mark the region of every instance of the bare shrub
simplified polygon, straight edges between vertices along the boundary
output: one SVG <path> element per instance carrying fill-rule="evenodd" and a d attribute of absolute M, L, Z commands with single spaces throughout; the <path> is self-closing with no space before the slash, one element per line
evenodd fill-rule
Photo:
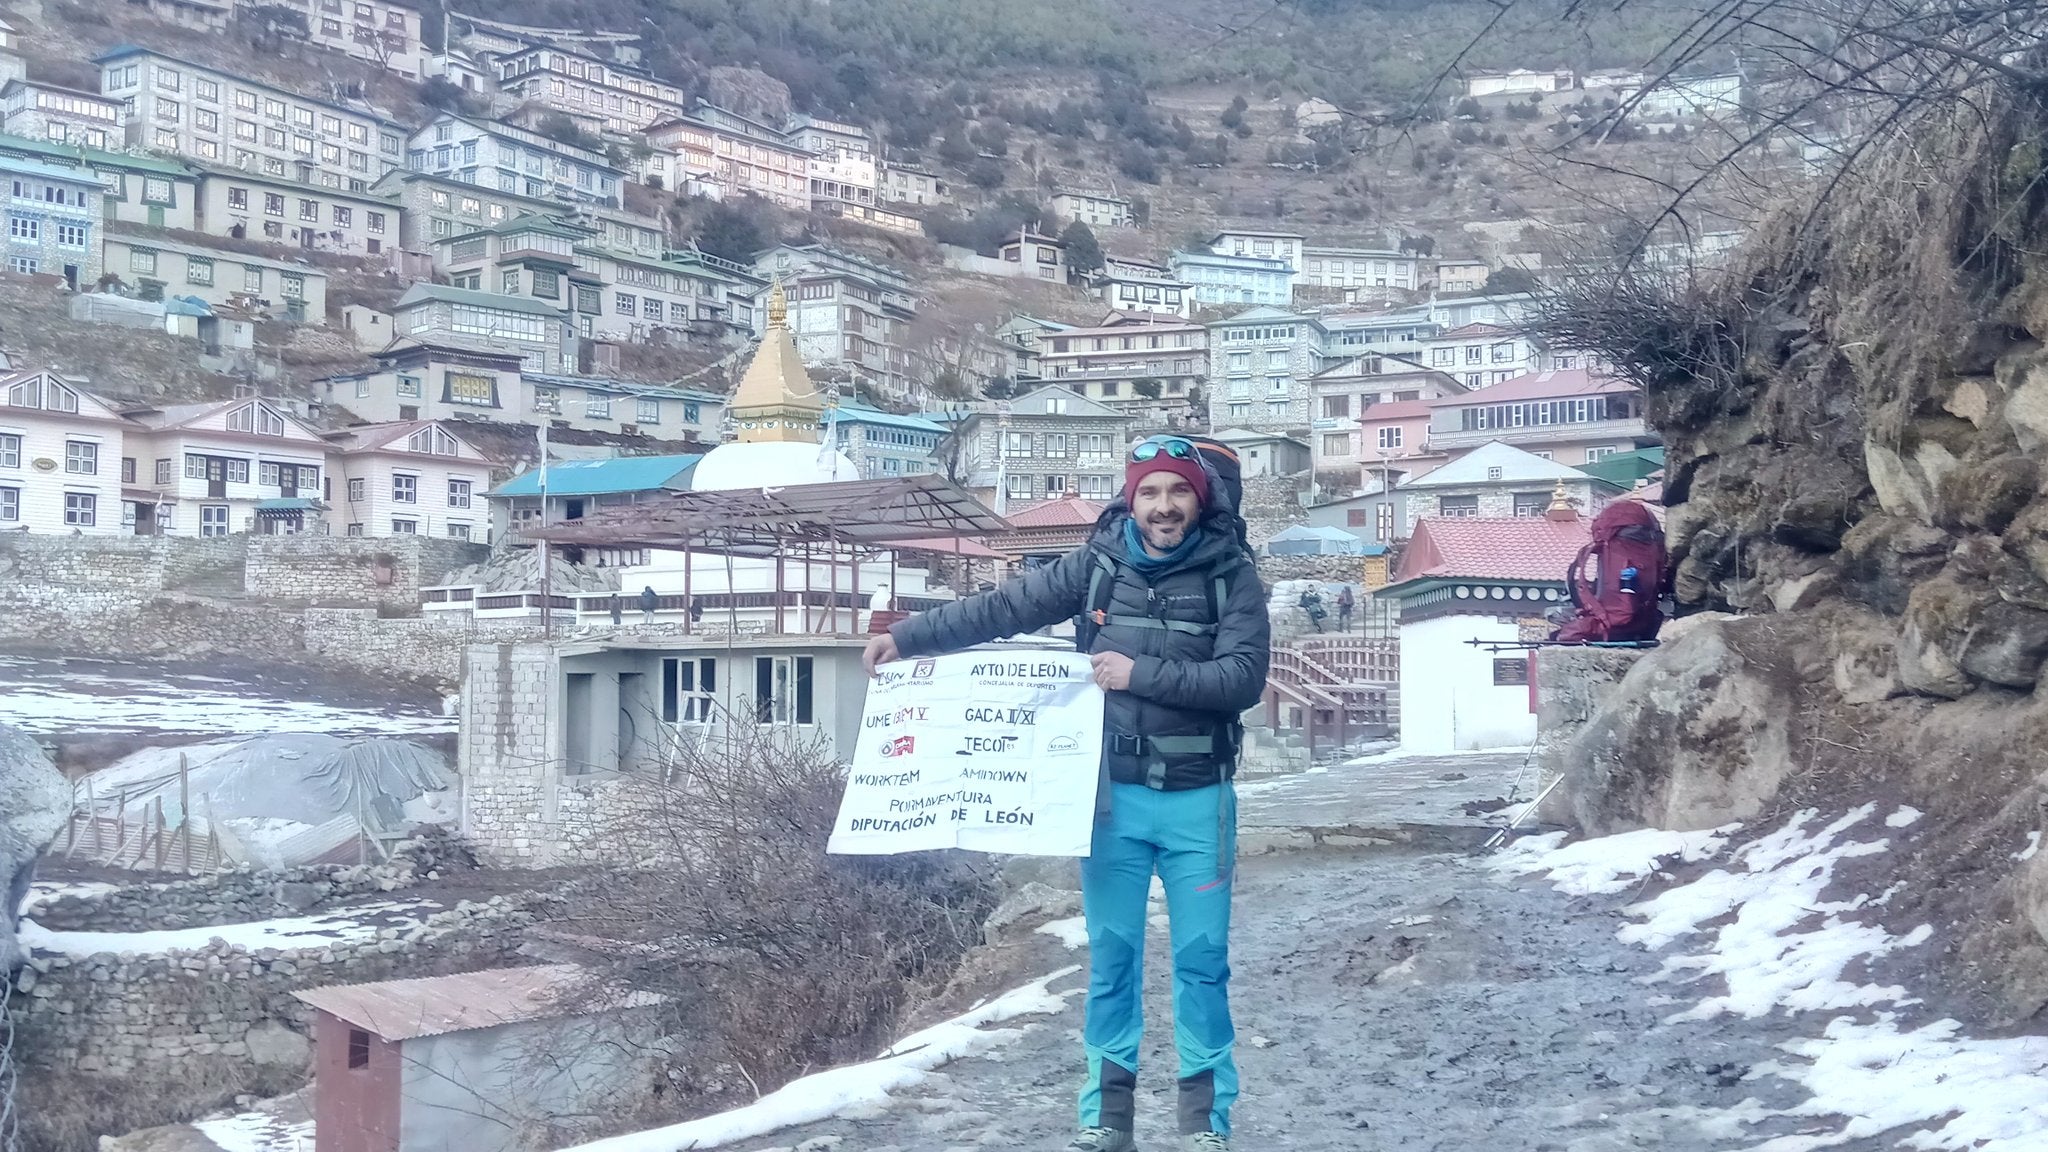
<path fill-rule="evenodd" d="M 586 938 L 607 941 L 605 973 L 621 989 L 665 995 L 670 1034 L 687 1037 L 671 1061 L 671 1078 L 686 1085 L 684 1107 L 705 1107 L 735 1087 L 712 1069 L 736 1069 L 755 1093 L 766 1092 L 817 1067 L 872 1056 L 920 995 L 944 984 L 965 949 L 980 942 L 980 926 L 996 901 L 995 870 L 986 859 L 953 852 L 881 857 L 830 856 L 825 853 L 846 774 L 820 741 L 785 727 L 757 725 L 734 716 L 701 742 L 681 742 L 672 749 L 664 772 L 627 782 L 612 836 L 621 857 L 566 928 Z"/>

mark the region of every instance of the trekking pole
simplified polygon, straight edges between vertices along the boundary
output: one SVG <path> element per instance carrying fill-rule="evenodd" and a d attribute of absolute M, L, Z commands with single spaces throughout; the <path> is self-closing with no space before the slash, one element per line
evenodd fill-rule
<path fill-rule="evenodd" d="M 1542 803 L 1564 780 L 1561 774 L 1542 790 L 1536 798 L 1518 815 L 1505 826 L 1494 833 L 1483 846 L 1487 849 L 1496 849 L 1503 845 L 1511 833 L 1536 812 Z"/>

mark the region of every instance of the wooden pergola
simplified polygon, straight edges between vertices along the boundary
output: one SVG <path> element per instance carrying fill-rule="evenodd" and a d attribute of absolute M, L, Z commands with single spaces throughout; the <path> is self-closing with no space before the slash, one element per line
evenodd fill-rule
<path fill-rule="evenodd" d="M 822 555 L 831 573 L 826 626 L 838 623 L 838 569 L 842 558 L 850 567 L 849 591 L 857 596 L 862 560 L 887 553 L 893 592 L 897 552 L 909 552 L 966 559 L 1003 559 L 1003 553 L 988 548 L 979 538 L 1007 532 L 1011 526 L 966 490 L 940 476 L 930 475 L 732 490 L 676 492 L 657 499 L 602 509 L 581 519 L 526 531 L 524 536 L 553 546 L 662 549 L 684 553 L 684 606 L 693 601 L 691 553 L 776 559 L 776 630 L 784 632 L 785 561 L 795 548 L 803 566 L 805 603 L 809 604 L 811 567 Z M 728 603 L 736 591 L 728 585 Z"/>

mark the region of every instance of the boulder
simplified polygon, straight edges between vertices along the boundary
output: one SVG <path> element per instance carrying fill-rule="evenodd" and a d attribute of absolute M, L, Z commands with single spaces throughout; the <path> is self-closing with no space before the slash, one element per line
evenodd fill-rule
<path fill-rule="evenodd" d="M 1989 588 L 1967 583 L 1950 570 L 1913 588 L 1902 622 L 1898 647 L 1898 675 L 1902 687 L 1910 691 L 1954 700 L 1974 688 L 1974 681 L 1961 665 L 1966 641 L 1979 615 L 1995 597 Z"/>
<path fill-rule="evenodd" d="M 252 1027 L 245 1033 L 243 1041 L 250 1061 L 260 1066 L 280 1067 L 298 1070 L 308 1068 L 312 1055 L 312 1046 L 308 1038 L 273 1020 L 267 1020 Z"/>
<path fill-rule="evenodd" d="M 1785 664 L 1794 652 L 1825 660 L 1824 633 L 1804 617 L 1721 618 L 1698 623 L 1635 662 L 1616 687 L 1599 695 L 1596 710 L 1547 757 L 1563 776 L 1561 808 L 1590 836 L 1649 826 L 1700 830 L 1756 816 L 1775 796 L 1794 765 L 1788 702 L 1794 681 L 1823 679 L 1826 668 L 1798 669 Z"/>
<path fill-rule="evenodd" d="M 0 921 L 0 974 L 11 974 L 23 960 L 14 929 L 33 874 L 34 860 L 64 827 L 72 806 L 71 788 L 38 744 L 22 729 L 0 724 L 0 864 L 0 890 L 6 902 Z"/>
<path fill-rule="evenodd" d="M 2036 363 L 2019 375 L 2006 399 L 2004 414 L 2022 450 L 2029 453 L 2039 452 L 2048 442 L 2048 364 Z"/>
<path fill-rule="evenodd" d="M 1988 603 L 1976 617 L 1963 640 L 1959 663 L 1962 671 L 1975 679 L 2014 688 L 2030 688 L 2036 683 L 2044 657 L 2048 657 L 2048 612 L 2001 600 Z"/>
<path fill-rule="evenodd" d="M 1940 489 L 1942 518 L 1945 523 L 1995 534 L 2003 532 L 2036 496 L 2039 486 L 2039 469 L 2034 459 L 2015 453 L 2005 453 L 1985 459 L 1967 462 L 1946 477 Z"/>

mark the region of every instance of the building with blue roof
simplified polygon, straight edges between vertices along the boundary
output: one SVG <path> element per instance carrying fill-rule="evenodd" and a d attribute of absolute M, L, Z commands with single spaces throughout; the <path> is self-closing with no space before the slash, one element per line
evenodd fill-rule
<path fill-rule="evenodd" d="M 104 192 L 99 180 L 91 172 L 24 157 L 0 155 L 0 192 L 6 192 L 6 269 L 13 273 L 62 275 L 73 289 L 91 289 L 103 272 L 100 233 Z"/>
<path fill-rule="evenodd" d="M 936 452 L 948 428 L 927 418 L 894 414 L 863 406 L 841 405 L 830 418 L 836 448 L 854 462 L 862 477 L 879 478 L 921 474 L 938 471 Z"/>
<path fill-rule="evenodd" d="M 555 460 L 542 469 L 537 467 L 508 480 L 488 493 L 494 530 L 516 529 L 541 515 L 544 482 L 548 523 L 579 519 L 599 508 L 636 503 L 690 490 L 692 475 L 702 458 L 701 454 L 621 457 L 591 460 Z"/>

